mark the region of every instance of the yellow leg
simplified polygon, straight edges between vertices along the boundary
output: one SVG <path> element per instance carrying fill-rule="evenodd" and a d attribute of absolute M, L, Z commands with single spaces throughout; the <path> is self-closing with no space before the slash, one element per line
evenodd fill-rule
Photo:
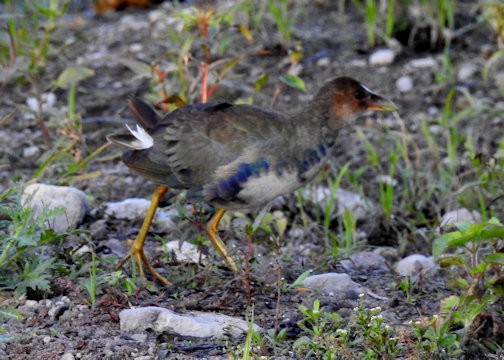
<path fill-rule="evenodd" d="M 172 284 L 156 271 L 150 264 L 143 250 L 143 246 L 149 229 L 152 222 L 158 206 L 165 193 L 166 193 L 169 187 L 165 186 L 157 185 L 154 191 L 149 208 L 140 230 L 136 238 L 132 244 L 130 253 L 123 258 L 116 266 L 116 270 L 122 267 L 127 260 L 132 256 L 135 258 L 139 272 L 139 277 L 145 277 L 143 267 L 145 265 L 146 268 L 152 275 L 156 279 L 166 286 Z"/>
<path fill-rule="evenodd" d="M 239 268 L 232 257 L 228 255 L 227 249 L 225 245 L 217 234 L 218 228 L 219 223 L 223 216 L 226 210 L 222 208 L 218 208 L 215 214 L 210 220 L 207 225 L 207 235 L 209 239 L 213 245 L 224 259 L 228 265 L 234 272 L 238 272 Z"/>

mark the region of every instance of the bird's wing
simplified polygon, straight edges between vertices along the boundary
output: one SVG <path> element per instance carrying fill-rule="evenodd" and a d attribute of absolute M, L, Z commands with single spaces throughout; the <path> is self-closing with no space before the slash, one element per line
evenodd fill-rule
<path fill-rule="evenodd" d="M 201 186 L 209 181 L 217 169 L 232 163 L 241 158 L 247 158 L 254 148 L 260 148 L 264 143 L 278 141 L 278 137 L 282 136 L 282 131 L 286 131 L 284 124 L 290 121 L 284 115 L 274 112 L 266 111 L 254 106 L 246 105 L 234 105 L 227 103 L 210 103 L 187 106 L 174 111 L 166 116 L 150 134 L 154 139 L 154 148 L 150 151 L 149 156 L 154 163 L 159 163 L 168 166 L 181 183 L 188 187 Z"/>

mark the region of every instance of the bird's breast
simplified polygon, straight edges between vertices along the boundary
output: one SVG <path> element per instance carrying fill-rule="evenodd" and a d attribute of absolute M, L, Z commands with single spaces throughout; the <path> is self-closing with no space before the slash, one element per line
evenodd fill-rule
<path fill-rule="evenodd" d="M 297 172 L 284 172 L 281 174 L 272 171 L 257 177 L 250 177 L 242 186 L 242 190 L 237 194 L 237 198 L 244 204 L 247 204 L 246 208 L 257 208 L 265 205 L 272 200 L 281 195 L 293 192 L 298 188 L 304 184 L 299 181 L 299 177 Z"/>

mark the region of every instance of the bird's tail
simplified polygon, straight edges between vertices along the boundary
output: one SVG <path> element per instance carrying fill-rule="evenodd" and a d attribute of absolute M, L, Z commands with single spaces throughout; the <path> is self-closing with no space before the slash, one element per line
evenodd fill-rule
<path fill-rule="evenodd" d="M 138 98 L 131 98 L 129 101 L 129 108 L 134 115 L 137 122 L 136 126 L 133 128 L 127 125 L 126 126 L 130 133 L 115 134 L 107 136 L 108 140 L 113 143 L 133 150 L 142 150 L 150 148 L 153 146 L 153 139 L 150 135 L 149 132 L 155 128 L 159 122 L 160 118 L 153 108 L 145 102 Z"/>

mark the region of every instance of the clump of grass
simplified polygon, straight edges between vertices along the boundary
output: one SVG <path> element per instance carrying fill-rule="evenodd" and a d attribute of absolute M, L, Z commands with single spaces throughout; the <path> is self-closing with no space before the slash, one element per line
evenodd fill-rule
<path fill-rule="evenodd" d="M 364 305 L 364 296 L 362 293 L 359 298 L 359 305 L 354 309 L 355 315 L 346 327 L 341 317 L 335 313 L 326 313 L 320 307 L 319 300 L 314 301 L 312 309 L 300 305 L 299 309 L 304 317 L 297 323 L 302 330 L 305 334 L 295 341 L 294 346 L 299 356 L 305 358 L 309 357 L 329 359 L 341 358 L 346 359 L 392 359 L 400 353 L 401 346 L 393 335 L 393 331 L 380 313 L 380 307 L 369 309 Z"/>

